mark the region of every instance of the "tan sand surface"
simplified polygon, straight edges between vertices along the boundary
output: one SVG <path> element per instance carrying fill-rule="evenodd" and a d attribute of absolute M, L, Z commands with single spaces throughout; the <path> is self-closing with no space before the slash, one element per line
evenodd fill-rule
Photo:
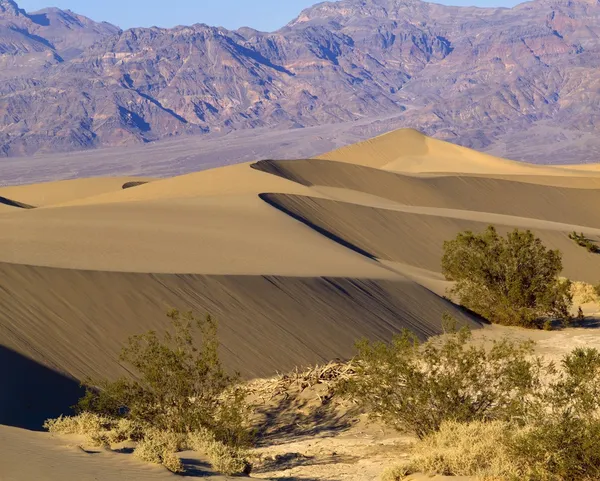
<path fill-rule="evenodd" d="M 227 196 L 115 204 L 78 206 L 63 208 L 29 210 L 19 215 L 9 215 L 0 217 L 0 262 L 125 272 L 280 275 L 313 276 L 317 275 L 391 278 L 390 274 L 375 263 L 332 242 L 305 226 L 273 209 L 256 196 Z"/>
<path fill-rule="evenodd" d="M 538 175 L 580 176 L 581 172 L 568 166 L 542 166 L 507 160 L 479 152 L 436 139 L 430 138 L 413 129 L 400 129 L 320 155 L 314 158 L 345 162 L 398 172 L 469 173 L 473 174 Z"/>
<path fill-rule="evenodd" d="M 98 448 L 86 449 L 74 441 L 70 443 L 46 433 L 33 432 L 0 425 L 0 481 L 54 481 L 58 480 L 89 481 L 109 480 L 114 481 L 163 481 L 180 479 L 180 477 L 167 471 L 163 467 L 141 462 L 131 456 Z M 215 475 L 208 470 L 205 474 L 215 481 L 223 481 L 234 478 Z M 186 456 L 194 453 L 181 453 Z"/>
<path fill-rule="evenodd" d="M 109 192 L 117 192 L 123 190 L 123 186 L 130 183 L 148 182 L 154 180 L 150 178 L 134 177 L 100 177 L 96 178 L 89 178 L 60 181 L 37 184 L 4 187 L 0 187 L 0 197 L 4 197 L 22 203 L 37 207 L 63 203 Z"/>

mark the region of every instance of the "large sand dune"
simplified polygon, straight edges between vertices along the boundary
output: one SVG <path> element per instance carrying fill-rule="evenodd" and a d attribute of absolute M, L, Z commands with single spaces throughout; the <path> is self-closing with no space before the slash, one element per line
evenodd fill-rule
<path fill-rule="evenodd" d="M 482 324 L 441 297 L 447 285 L 439 272 L 443 241 L 466 229 L 481 230 L 492 222 L 503 232 L 515 227 L 531 229 L 550 246 L 563 251 L 565 276 L 590 282 L 600 281 L 600 256 L 588 253 L 568 238 L 570 230 L 583 231 L 591 240 L 600 240 L 600 170 L 593 168 L 534 166 L 493 157 L 425 137 L 414 131 L 397 131 L 311 159 L 248 163 L 165 179 L 127 178 L 101 178 L 2 188 L 0 207 L 0 347 L 3 357 L 14 369 L 0 373 L 0 424 L 39 429 L 42 418 L 63 412 L 78 395 L 77 381 L 87 376 L 117 376 L 127 372 L 117 361 L 118 349 L 129 335 L 167 326 L 165 312 L 170 306 L 213 314 L 219 321 L 223 357 L 227 365 L 248 377 L 267 375 L 299 365 L 352 356 L 354 340 L 363 336 L 385 340 L 406 326 L 424 337 L 441 332 L 441 314 L 450 312 L 474 328 Z M 46 443 L 44 439 L 1 428 L 0 443 Z M 131 479 L 152 479 L 153 473 L 140 473 L 137 466 L 122 467 Z M 94 478 L 83 472 L 81 479 Z"/>

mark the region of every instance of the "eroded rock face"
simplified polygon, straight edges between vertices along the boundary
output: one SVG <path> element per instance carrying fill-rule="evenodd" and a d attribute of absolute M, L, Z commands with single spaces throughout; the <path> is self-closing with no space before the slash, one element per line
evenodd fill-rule
<path fill-rule="evenodd" d="M 11 0 L 0 0 L 0 154 L 17 155 L 144 142 L 182 134 L 224 131 L 261 126 L 291 128 L 393 115 L 395 119 L 378 121 L 392 127 L 411 126 L 446 140 L 516 158 L 559 162 L 595 159 L 595 139 L 600 111 L 600 6 L 596 0 L 535 0 L 510 9 L 442 6 L 414 0 L 344 0 L 316 5 L 276 32 L 266 33 L 247 28 L 234 31 L 199 24 L 171 29 L 143 28 L 120 31 L 117 27 L 53 8 L 27 15 Z M 562 140 L 563 151 L 556 149 L 556 140 Z"/>

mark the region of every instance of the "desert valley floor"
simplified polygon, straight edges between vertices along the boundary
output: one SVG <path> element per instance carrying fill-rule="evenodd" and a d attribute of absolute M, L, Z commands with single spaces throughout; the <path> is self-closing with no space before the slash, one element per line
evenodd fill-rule
<path fill-rule="evenodd" d="M 543 166 L 505 160 L 429 138 L 413 130 L 399 130 L 310 159 L 257 161 L 165 179 L 113 177 L 82 179 L 0 188 L 0 480 L 117 479 L 137 480 L 174 478 L 168 471 L 104 452 L 89 454 L 39 431 L 44 420 L 64 412 L 79 396 L 78 381 L 90 376 L 116 377 L 126 372 L 116 359 L 126 337 L 165 325 L 165 312 L 171 306 L 217 317 L 224 362 L 249 380 L 304 366 L 352 357 L 358 337 L 385 340 L 406 327 L 422 338 L 441 333 L 441 316 L 448 311 L 470 327 L 494 334 L 495 330 L 443 298 L 447 284 L 439 270 L 443 243 L 463 230 L 481 231 L 492 223 L 503 233 L 516 227 L 531 229 L 545 244 L 562 252 L 565 278 L 593 283 L 600 281 L 600 255 L 588 253 L 567 237 L 571 231 L 581 232 L 594 241 L 600 239 L 600 165 Z M 365 466 L 349 462 L 348 473 L 315 471 L 302 475 L 281 472 L 271 479 L 378 479 L 380 464 Z M 600 342 L 600 334 L 573 328 L 551 339 L 543 332 L 536 333 L 541 346 Z M 360 432 L 385 446 L 389 435 L 365 430 Z M 353 478 L 362 468 L 367 475 Z"/>

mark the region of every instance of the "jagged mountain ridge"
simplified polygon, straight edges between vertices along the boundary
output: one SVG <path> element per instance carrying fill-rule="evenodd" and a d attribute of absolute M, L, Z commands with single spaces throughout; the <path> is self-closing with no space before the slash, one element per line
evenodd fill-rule
<path fill-rule="evenodd" d="M 138 28 L 123 31 L 56 8 L 27 15 L 11 0 L 0 0 L 0 149 L 4 156 L 146 142 L 177 135 L 269 126 L 280 128 L 303 127 L 397 114 L 378 128 L 409 126 L 464 145 L 529 160 L 544 161 L 547 151 L 521 149 L 525 142 L 546 146 L 551 141 L 565 141 L 566 155 L 553 147 L 554 161 L 591 160 L 599 111 L 600 5 L 596 0 L 534 0 L 511 9 L 443 6 L 415 0 L 345 0 L 323 3 L 307 9 L 282 29 L 269 33 L 243 28 L 235 31 L 199 24 L 168 29 Z"/>

